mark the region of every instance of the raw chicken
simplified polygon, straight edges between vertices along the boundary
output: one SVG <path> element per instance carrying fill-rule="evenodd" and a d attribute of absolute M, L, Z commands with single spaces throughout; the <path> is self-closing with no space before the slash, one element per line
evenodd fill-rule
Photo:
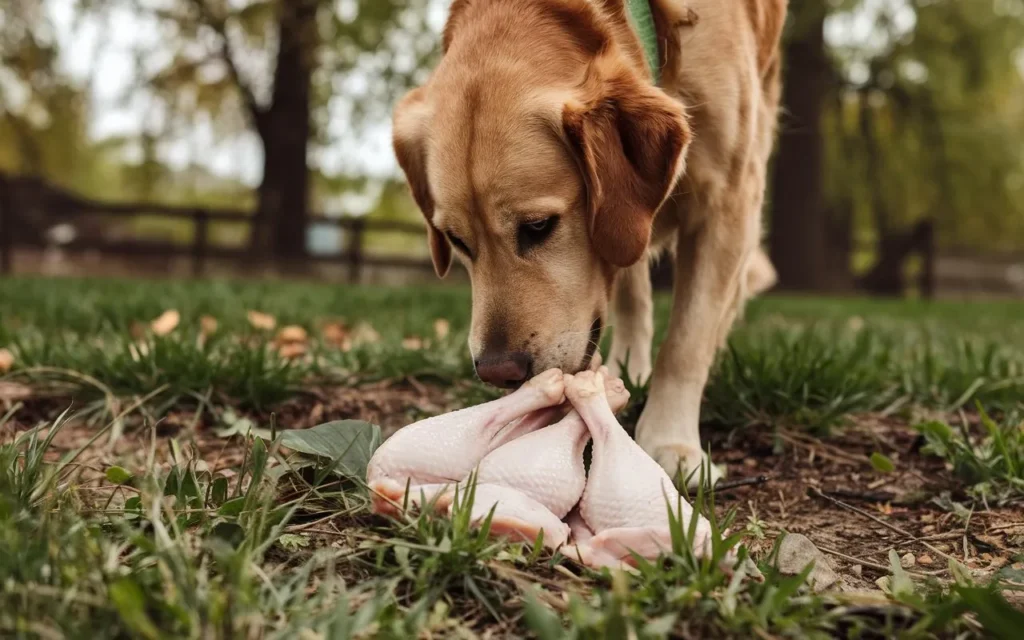
<path fill-rule="evenodd" d="M 476 477 L 478 484 L 470 516 L 478 523 L 493 511 L 490 528 L 493 533 L 529 542 L 535 541 L 539 532 L 544 531 L 544 545 L 556 549 L 567 541 L 570 531 L 569 527 L 561 521 L 579 501 L 586 483 L 583 453 L 590 436 L 586 424 L 574 409 L 561 421 L 518 438 L 492 451 L 481 461 Z M 608 379 L 608 391 L 613 411 L 622 410 L 630 397 L 621 380 Z"/>
<path fill-rule="evenodd" d="M 592 538 L 581 541 L 563 553 L 592 566 L 617 566 L 635 563 L 633 554 L 650 559 L 658 557 L 662 552 L 672 550 L 668 506 L 682 519 L 684 530 L 688 527 L 694 512 L 691 506 L 681 498 L 668 474 L 629 437 L 615 418 L 606 395 L 604 375 L 600 373 L 584 372 L 575 376 L 565 375 L 566 394 L 574 409 L 582 416 L 594 440 L 590 472 L 579 508 L 579 514 L 584 522 L 574 527 L 586 536 L 588 530 L 594 533 Z M 699 515 L 693 547 L 700 555 L 706 552 L 710 543 L 710 523 Z"/>
<path fill-rule="evenodd" d="M 584 449 L 592 436 L 578 411 L 572 410 L 561 421 L 523 436 L 496 449 L 483 458 L 478 469 L 477 482 L 481 484 L 496 484 L 515 489 L 545 506 L 559 518 L 564 518 L 579 501 L 586 483 L 586 474 L 583 457 Z M 629 394 L 621 380 L 606 378 L 606 390 L 613 413 L 621 410 L 628 402 Z"/>
<path fill-rule="evenodd" d="M 490 527 L 490 534 L 497 536 L 505 536 L 512 540 L 534 543 L 542 532 L 544 546 L 556 550 L 567 542 L 570 532 L 570 527 L 544 505 L 517 489 L 497 484 L 477 484 L 470 516 L 474 524 L 479 525 L 493 512 Z M 450 505 L 449 514 L 455 506 Z"/>
<path fill-rule="evenodd" d="M 415 506 L 424 500 L 435 501 L 436 508 L 445 509 L 452 497 L 446 489 L 466 478 L 489 452 L 518 437 L 549 424 L 558 418 L 563 410 L 559 406 L 564 400 L 563 373 L 558 370 L 550 370 L 536 376 L 513 393 L 491 402 L 424 420 L 401 429 L 382 444 L 368 463 L 367 480 L 373 496 L 373 510 L 378 513 L 395 514 L 406 500 Z"/>

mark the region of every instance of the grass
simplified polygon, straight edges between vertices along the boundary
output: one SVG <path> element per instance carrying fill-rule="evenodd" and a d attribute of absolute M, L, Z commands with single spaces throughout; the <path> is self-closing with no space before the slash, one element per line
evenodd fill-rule
<path fill-rule="evenodd" d="M 968 425 L 962 425 L 957 429 L 941 422 L 928 422 L 917 427 L 927 440 L 927 451 L 948 461 L 956 474 L 964 483 L 971 494 L 998 503 L 1024 498 L 1024 422 L 1017 415 L 1007 416 L 1000 425 L 982 409 L 979 413 L 982 430 L 980 434 L 972 432 Z"/>
<path fill-rule="evenodd" d="M 947 588 L 916 584 L 894 564 L 891 598 L 870 603 L 814 594 L 806 586 L 807 573 L 785 577 L 772 568 L 771 557 L 761 564 L 762 580 L 745 579 L 743 564 L 733 576 L 723 569 L 723 559 L 730 548 L 745 556 L 739 535 L 725 536 L 711 503 L 701 492 L 693 503 L 714 521 L 713 556 L 699 560 L 689 549 L 691 523 L 674 523 L 674 550 L 660 563 L 642 563 L 636 573 L 579 571 L 568 561 L 523 544 L 508 545 L 469 525 L 472 491 L 463 498 L 451 520 L 419 515 L 390 526 L 367 515 L 367 494 L 356 478 L 337 479 L 323 466 L 310 479 L 260 438 L 248 444 L 244 463 L 235 481 L 198 471 L 194 460 L 180 460 L 166 469 L 151 463 L 140 477 L 110 467 L 99 482 L 86 481 L 71 452 L 58 462 L 45 461 L 50 441 L 67 422 L 58 419 L 45 437 L 35 428 L 0 446 L 0 621 L 0 633 L 15 637 L 138 637 L 142 638 L 323 637 L 469 637 L 487 630 L 498 636 L 551 638 L 686 637 L 895 637 L 1012 637 L 1021 618 L 992 587 L 962 582 Z"/>
<path fill-rule="evenodd" d="M 445 382 L 474 378 L 464 345 L 469 323 L 469 294 L 465 289 L 437 287 L 385 289 L 287 283 L 86 281 L 22 279 L 0 281 L 0 344 L 16 353 L 16 374 L 39 385 L 44 381 L 75 389 L 81 401 L 157 393 L 167 406 L 215 396 L 219 401 L 263 410 L 311 386 L 413 376 Z M 1024 304 L 984 303 L 966 309 L 959 303 L 832 301 L 769 298 L 754 301 L 721 358 L 706 393 L 705 421 L 728 426 L 784 421 L 824 431 L 852 411 L 894 411 L 914 405 L 949 410 L 981 404 L 998 412 L 1021 408 L 1024 396 L 1024 325 L 1018 322 Z M 269 313 L 279 325 L 300 325 L 313 336 L 308 357 L 287 361 L 265 347 L 274 333 L 254 329 L 246 319 L 249 309 Z M 324 323 L 340 318 L 373 327 L 382 339 L 344 352 L 318 341 Z M 148 322 L 170 308 L 180 312 L 182 324 L 168 336 L 157 336 L 145 331 Z M 451 334 L 424 350 L 403 348 L 404 337 L 432 337 L 437 318 L 448 320 Z M 655 339 L 663 340 L 669 299 L 659 297 Z M 202 335 L 202 316 L 214 317 L 220 326 L 212 336 Z"/>
<path fill-rule="evenodd" d="M 369 514 L 367 494 L 352 460 L 284 458 L 270 415 L 282 403 L 330 387 L 406 377 L 459 389 L 461 403 L 478 403 L 494 392 L 475 384 L 465 348 L 470 294 L 462 288 L 373 289 L 290 283 L 120 281 L 15 279 L 0 281 L 0 346 L 14 354 L 13 367 L 0 384 L 0 443 L 0 635 L 18 637 L 287 638 L 536 636 L 540 638 L 857 637 L 1015 637 L 1023 622 L 1002 594 L 1022 581 L 977 580 L 953 564 L 944 583 L 906 573 L 897 558 L 887 574 L 887 595 L 814 594 L 804 576 L 778 573 L 771 552 L 751 554 L 763 579 L 751 579 L 745 567 L 731 575 L 717 562 L 697 560 L 688 550 L 686 522 L 676 524 L 674 553 L 633 573 L 585 571 L 534 546 L 496 541 L 469 524 L 467 504 L 450 520 L 417 515 L 391 524 Z M 928 453 L 942 457 L 969 496 L 980 504 L 1019 505 L 1024 495 L 1024 328 L 1021 303 L 955 303 L 767 298 L 753 302 L 719 359 L 706 393 L 703 422 L 739 430 L 754 423 L 807 431 L 821 439 L 840 431 L 851 415 L 867 412 L 917 424 L 922 413 L 941 419 L 919 426 Z M 187 438 L 157 438 L 158 421 L 183 408 L 219 422 L 228 408 L 270 428 L 265 439 L 232 438 L 241 460 L 226 470 L 193 453 Z M 695 505 L 716 523 L 715 548 L 748 554 L 747 545 L 765 535 L 759 520 L 744 528 L 701 493 Z M 10 428 L 20 408 L 9 382 L 52 397 L 45 407 L 73 405 L 75 413 Z M 282 357 L 273 330 L 256 328 L 247 316 L 253 309 L 273 316 L 277 326 L 300 325 L 310 336 L 300 357 Z M 323 328 L 341 320 L 354 334 L 359 324 L 368 338 L 346 350 L 331 343 Z M 134 467 L 112 451 L 120 437 L 129 437 L 146 461 Z M 149 323 L 170 308 L 181 313 L 179 326 L 162 336 Z M 664 337 L 669 299 L 657 299 L 657 341 Z M 647 390 L 634 383 L 631 417 L 639 415 Z M 89 425 L 70 448 L 56 443 L 84 422 Z M 81 452 L 90 442 L 111 443 L 98 458 Z M 217 320 L 216 333 L 204 328 L 204 315 Z M 448 321 L 447 336 L 434 329 L 438 318 Z M 965 418 L 955 429 L 946 425 L 959 411 Z"/>

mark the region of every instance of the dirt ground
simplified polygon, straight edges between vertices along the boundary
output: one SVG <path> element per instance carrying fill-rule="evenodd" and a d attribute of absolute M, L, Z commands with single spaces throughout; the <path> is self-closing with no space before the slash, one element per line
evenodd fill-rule
<path fill-rule="evenodd" d="M 922 438 L 901 419 L 861 414 L 823 439 L 800 430 L 753 426 L 731 431 L 706 429 L 717 463 L 729 466 L 725 484 L 714 495 L 720 514 L 736 508 L 735 528 L 746 527 L 752 534 L 747 542 L 756 558 L 767 556 L 780 532 L 805 534 L 827 557 L 840 579 L 834 587 L 845 591 L 878 591 L 877 580 L 889 574 L 889 550 L 895 550 L 908 572 L 920 579 L 950 580 L 950 559 L 955 559 L 980 579 L 1008 565 L 1024 571 L 1020 555 L 1024 545 L 1024 506 L 996 507 L 971 502 L 942 460 L 921 453 Z M 454 391 L 407 380 L 347 389 L 313 390 L 275 409 L 278 425 L 304 429 L 330 420 L 357 419 L 381 424 L 386 434 L 425 415 L 451 410 L 456 404 Z M 159 463 L 169 464 L 169 439 L 187 442 L 184 451 L 202 461 L 199 468 L 231 475 L 243 460 L 242 438 L 219 436 L 216 421 L 187 410 L 171 414 L 150 429 L 128 420 L 123 436 L 111 443 L 105 435 L 92 445 L 80 461 L 86 470 L 80 480 L 86 485 L 112 463 L 138 471 L 153 450 Z M 6 431 L 26 429 L 61 405 L 57 399 L 24 399 L 26 404 L 7 425 Z M 83 446 L 92 436 L 96 427 L 78 423 L 68 425 L 55 440 L 53 456 Z M 893 461 L 894 470 L 886 474 L 875 469 L 869 459 L 877 451 Z M 270 416 L 250 416 L 256 424 L 266 425 Z M 0 440 L 11 436 L 0 431 Z"/>

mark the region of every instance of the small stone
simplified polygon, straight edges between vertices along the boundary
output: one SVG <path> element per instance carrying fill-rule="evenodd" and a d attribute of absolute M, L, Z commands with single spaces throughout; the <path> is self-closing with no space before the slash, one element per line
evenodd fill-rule
<path fill-rule="evenodd" d="M 891 582 L 889 576 L 883 576 L 875 580 L 876 586 L 882 591 L 887 594 L 891 593 L 890 592 Z"/>
<path fill-rule="evenodd" d="M 925 554 L 918 558 L 917 562 L 922 565 L 931 565 L 934 561 L 930 555 Z"/>
<path fill-rule="evenodd" d="M 900 563 L 903 569 L 909 569 L 913 568 L 916 564 L 916 560 L 915 556 L 911 553 L 907 553 L 900 558 Z"/>
<path fill-rule="evenodd" d="M 863 567 L 859 564 L 855 564 L 850 567 L 850 573 L 856 577 L 861 578 L 863 574 Z"/>
<path fill-rule="evenodd" d="M 777 567 L 780 572 L 786 575 L 796 575 L 803 571 L 806 566 L 813 563 L 814 567 L 808 578 L 811 587 L 817 592 L 826 590 L 838 581 L 838 576 L 830 564 L 827 558 L 807 537 L 801 534 L 787 534 L 780 545 L 777 560 Z"/>

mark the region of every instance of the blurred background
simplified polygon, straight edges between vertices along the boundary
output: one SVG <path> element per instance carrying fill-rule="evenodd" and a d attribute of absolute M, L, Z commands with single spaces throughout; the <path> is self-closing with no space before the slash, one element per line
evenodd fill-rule
<path fill-rule="evenodd" d="M 420 214 L 409 197 L 390 150 L 390 106 L 406 89 L 423 80 L 434 62 L 449 0 L 5 0 L 0 6 L 0 273 L 294 276 L 388 284 L 432 279 Z M 1024 0 L 792 0 L 785 38 L 785 103 L 765 214 L 767 242 L 784 290 L 922 297 L 1024 297 Z M 671 277 L 662 270 L 654 274 L 663 287 Z"/>

